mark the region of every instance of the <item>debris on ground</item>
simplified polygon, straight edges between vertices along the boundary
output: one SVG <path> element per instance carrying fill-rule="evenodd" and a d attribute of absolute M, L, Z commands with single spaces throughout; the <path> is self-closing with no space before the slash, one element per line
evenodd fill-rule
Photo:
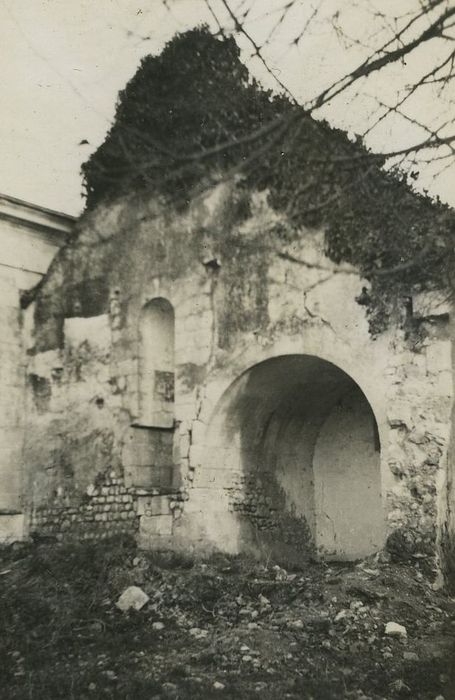
<path fill-rule="evenodd" d="M 140 611 L 149 600 L 149 596 L 140 588 L 137 586 L 129 586 L 122 594 L 117 601 L 116 606 L 118 609 L 125 612 L 132 609 Z"/>
<path fill-rule="evenodd" d="M 407 632 L 406 627 L 402 625 L 395 622 L 387 622 L 385 626 L 385 634 L 391 636 L 406 638 L 407 636 Z"/>
<path fill-rule="evenodd" d="M 420 561 L 398 563 L 377 557 L 355 564 L 329 564 L 305 562 L 289 571 L 274 562 L 259 563 L 249 558 L 218 555 L 201 562 L 173 553 L 139 552 L 133 541 L 114 540 L 96 544 L 41 544 L 0 550 L 0 568 L 12 570 L 0 579 L 0 616 L 2 620 L 0 682 L 2 700 L 86 700 L 102 698 L 118 700 L 213 699 L 260 700 L 393 700 L 404 697 L 413 700 L 455 700 L 455 600 L 435 588 L 422 572 Z M 143 595 L 119 609 L 119 602 L 131 590 Z"/>

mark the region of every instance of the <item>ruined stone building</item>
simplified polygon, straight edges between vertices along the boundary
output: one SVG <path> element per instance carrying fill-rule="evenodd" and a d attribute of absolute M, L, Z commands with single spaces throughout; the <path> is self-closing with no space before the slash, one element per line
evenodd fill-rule
<path fill-rule="evenodd" d="M 81 219 L 74 242 L 60 252 L 24 313 L 28 359 L 22 503 L 28 530 L 90 538 L 113 532 L 135 532 L 143 546 L 181 548 L 187 551 L 250 551 L 300 557 L 313 548 L 326 558 L 357 559 L 380 549 L 392 531 L 410 532 L 416 552 L 429 553 L 442 533 L 447 520 L 452 400 L 452 346 L 450 310 L 431 297 L 414 299 L 414 314 L 426 314 L 433 330 L 418 353 L 409 348 L 403 327 L 395 326 L 372 340 L 363 307 L 356 302 L 364 283 L 354 268 L 333 263 L 324 255 L 321 231 L 307 231 L 299 245 L 273 247 L 267 234 L 280 218 L 260 195 L 251 195 L 251 215 L 236 229 L 225 231 L 232 205 L 232 186 L 222 185 L 197 200 L 181 215 L 162 208 L 157 202 L 131 198 L 99 208 Z"/>
<path fill-rule="evenodd" d="M 351 561 L 379 551 L 388 541 L 417 560 L 444 563 L 449 559 L 452 509 L 453 313 L 445 291 L 416 291 L 412 298 L 398 299 L 392 321 L 376 336 L 370 332 L 365 305 L 360 303 L 369 290 L 360 270 L 349 262 L 336 262 L 327 253 L 324 226 L 300 226 L 298 236 L 278 236 L 288 225 L 288 214 L 271 202 L 266 188 L 253 186 L 234 176 L 195 192 L 183 208 L 145 188 L 102 200 L 83 214 L 70 241 L 59 251 L 45 276 L 23 297 L 21 319 L 23 349 L 15 392 L 26 405 L 14 425 L 14 442 L 22 457 L 8 463 L 15 476 L 10 505 L 24 516 L 24 536 L 34 532 L 85 539 L 132 532 L 144 548 L 169 548 L 191 552 L 247 552 L 284 561 L 301 561 L 307 556 Z M 416 344 L 409 327 L 424 329 Z M 65 231 L 67 223 L 58 218 L 58 231 Z"/>

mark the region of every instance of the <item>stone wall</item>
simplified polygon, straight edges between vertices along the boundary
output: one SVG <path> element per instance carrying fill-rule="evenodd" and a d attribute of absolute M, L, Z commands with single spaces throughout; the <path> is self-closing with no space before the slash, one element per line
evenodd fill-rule
<path fill-rule="evenodd" d="M 447 312 L 420 297 L 410 318 L 408 300 L 403 300 L 403 315 L 375 341 L 369 334 L 364 308 L 354 301 L 365 284 L 352 267 L 334 264 L 324 256 L 323 232 L 306 230 L 287 242 L 276 235 L 283 220 L 270 208 L 264 195 L 249 195 L 226 184 L 197 199 L 184 214 L 135 196 L 85 215 L 79 224 L 77 241 L 62 252 L 27 313 L 34 321 L 29 343 L 26 468 L 30 511 L 38 518 L 56 507 L 81 508 L 80 499 L 103 474 L 114 472 L 133 500 L 142 546 L 171 547 L 202 551 L 218 548 L 227 551 L 285 552 L 286 557 L 301 557 L 318 548 L 325 555 L 351 558 L 381 547 L 390 534 L 392 546 L 430 563 L 447 514 L 447 455 L 450 438 L 452 395 L 452 364 Z M 145 308 L 155 299 L 165 299 L 172 307 L 174 318 L 174 373 L 168 365 L 163 369 L 175 378 L 172 427 L 144 420 L 140 327 Z M 347 533 L 365 527 L 365 521 L 349 522 L 354 497 L 371 489 L 376 533 L 366 550 L 333 543 L 328 547 L 323 529 L 318 535 L 325 484 L 335 483 L 334 470 L 347 470 L 342 484 L 346 508 L 337 513 Z M 359 392 L 372 418 L 367 425 L 345 401 L 352 390 Z M 349 444 L 369 455 L 368 469 L 349 457 Z M 315 462 L 315 446 L 325 431 L 328 437 Z M 329 440 L 340 443 L 329 455 L 334 464 L 327 465 Z M 282 358 L 288 359 L 277 374 L 269 369 Z M 335 421 L 337 406 L 346 412 Z M 327 478 L 317 461 L 326 464 Z"/>
<path fill-rule="evenodd" d="M 22 331 L 21 294 L 39 282 L 58 248 L 64 243 L 71 229 L 73 219 L 0 194 L 0 398 L 0 542 L 23 537 L 24 530 L 22 454 L 24 431 L 25 370 L 26 359 L 22 342 Z M 42 385 L 35 388 L 45 402 L 46 388 Z"/>
<path fill-rule="evenodd" d="M 45 505 L 33 510 L 31 516 L 31 528 L 33 532 L 37 532 L 42 535 L 55 535 L 57 539 L 62 539 L 69 535 L 77 539 L 96 539 L 123 533 L 136 534 L 138 523 L 137 512 L 137 502 L 134 490 L 125 487 L 124 479 L 118 476 L 114 470 L 98 477 L 96 484 L 89 484 L 85 493 L 78 493 L 76 498 L 58 488 L 54 498 Z"/>

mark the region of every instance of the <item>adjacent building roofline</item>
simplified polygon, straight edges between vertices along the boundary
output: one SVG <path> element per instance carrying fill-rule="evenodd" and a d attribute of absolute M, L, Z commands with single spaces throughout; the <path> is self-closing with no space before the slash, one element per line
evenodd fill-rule
<path fill-rule="evenodd" d="M 68 236 L 72 231 L 77 217 L 66 214 L 43 207 L 11 196 L 0 193 L 0 219 L 4 219 L 18 223 L 53 236 Z"/>

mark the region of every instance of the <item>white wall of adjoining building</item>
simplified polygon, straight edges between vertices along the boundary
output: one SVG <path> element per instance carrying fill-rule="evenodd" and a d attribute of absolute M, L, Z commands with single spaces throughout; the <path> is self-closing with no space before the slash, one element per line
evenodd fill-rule
<path fill-rule="evenodd" d="M 57 250 L 66 240 L 72 229 L 73 218 L 0 194 L 0 542 L 22 537 L 24 522 L 22 507 L 22 452 L 24 428 L 25 354 L 22 342 L 22 330 L 21 293 L 35 286 L 47 270 Z"/>

